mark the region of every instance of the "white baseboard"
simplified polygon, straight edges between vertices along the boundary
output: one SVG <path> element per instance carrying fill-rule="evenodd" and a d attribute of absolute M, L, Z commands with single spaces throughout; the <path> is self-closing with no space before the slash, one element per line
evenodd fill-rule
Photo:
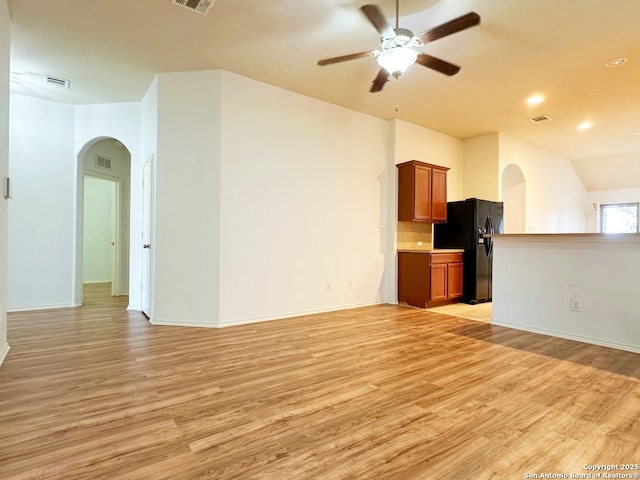
<path fill-rule="evenodd" d="M 519 325 L 506 322 L 492 321 L 490 324 L 505 327 L 550 336 L 557 337 L 580 342 L 592 344 L 615 349 L 627 351 L 635 353 L 640 353 L 640 346 L 608 341 L 596 338 L 588 337 L 557 331 L 538 328 Z"/>
<path fill-rule="evenodd" d="M 367 303 L 347 305 L 318 310 L 305 310 L 285 313 L 281 315 L 266 317 L 257 317 L 240 319 L 224 322 L 220 322 L 218 326 L 222 328 L 227 327 L 270 321 L 297 317 L 302 316 L 319 314 L 364 307 L 384 304 L 386 302 L 367 302 Z"/>
<path fill-rule="evenodd" d="M 78 307 L 83 304 L 77 303 L 71 304 L 56 304 L 35 306 L 23 307 L 11 307 L 7 309 L 7 313 L 33 311 L 54 309 L 69 308 Z"/>
<path fill-rule="evenodd" d="M 387 302 L 367 302 L 369 303 L 355 304 L 342 306 L 318 310 L 307 310 L 283 313 L 278 315 L 262 317 L 250 317 L 231 321 L 214 323 L 210 322 L 179 321 L 168 319 L 156 318 L 149 320 L 153 325 L 164 326 L 202 327 L 211 328 L 222 328 L 243 325 L 286 319 L 302 316 L 319 314 L 364 307 L 384 304 Z"/>
<path fill-rule="evenodd" d="M 10 347 L 8 343 L 4 343 L 4 344 L 0 346 L 0 366 L 1 366 L 8 353 L 10 349 Z"/>
<path fill-rule="evenodd" d="M 207 323 L 203 322 L 183 321 L 179 321 L 167 319 L 157 319 L 149 319 L 149 323 L 156 326 L 163 326 L 186 327 L 194 327 L 215 328 L 219 328 L 218 324 Z"/>

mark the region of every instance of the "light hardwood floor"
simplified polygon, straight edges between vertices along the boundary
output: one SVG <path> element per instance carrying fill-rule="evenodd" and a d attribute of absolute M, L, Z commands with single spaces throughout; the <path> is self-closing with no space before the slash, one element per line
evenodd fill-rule
<path fill-rule="evenodd" d="M 467 319 L 485 322 L 491 322 L 492 316 L 492 303 L 489 302 L 472 305 L 461 303 L 456 303 L 428 309 L 431 312 L 440 313 Z"/>
<path fill-rule="evenodd" d="M 222 329 L 151 326 L 141 314 L 126 311 L 126 298 L 102 298 L 99 292 L 89 293 L 82 308 L 9 314 L 10 351 L 0 371 L 0 478 L 5 479 L 439 479 L 522 479 L 528 473 L 591 473 L 583 465 L 640 463 L 640 355 L 503 328 L 484 323 L 406 307 L 384 305 Z"/>

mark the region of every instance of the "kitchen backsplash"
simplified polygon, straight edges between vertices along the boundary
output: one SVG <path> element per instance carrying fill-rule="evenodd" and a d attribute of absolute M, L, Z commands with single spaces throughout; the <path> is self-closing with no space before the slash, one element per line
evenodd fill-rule
<path fill-rule="evenodd" d="M 413 222 L 398 222 L 397 231 L 397 250 L 431 250 L 433 246 L 432 243 L 433 239 L 432 230 L 433 225 L 431 223 Z"/>

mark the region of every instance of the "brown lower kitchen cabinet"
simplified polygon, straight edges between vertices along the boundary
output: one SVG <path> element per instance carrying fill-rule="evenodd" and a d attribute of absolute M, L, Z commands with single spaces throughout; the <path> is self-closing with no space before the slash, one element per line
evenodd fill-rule
<path fill-rule="evenodd" d="M 398 256 L 398 303 L 424 308 L 457 302 L 462 296 L 462 275 L 463 265 L 462 260 L 463 256 L 462 252 L 441 252 L 435 251 L 421 252 L 399 251 Z"/>

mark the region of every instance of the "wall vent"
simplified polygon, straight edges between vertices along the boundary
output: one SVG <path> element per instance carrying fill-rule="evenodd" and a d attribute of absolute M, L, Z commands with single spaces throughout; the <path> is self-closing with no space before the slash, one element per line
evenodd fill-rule
<path fill-rule="evenodd" d="M 552 120 L 552 118 L 546 115 L 541 115 L 539 116 L 533 117 L 529 119 L 532 122 L 537 124 L 538 123 L 542 123 L 547 122 Z"/>
<path fill-rule="evenodd" d="M 44 78 L 44 82 L 45 84 L 59 88 L 63 88 L 68 89 L 70 84 L 69 80 L 66 80 L 50 76 L 45 76 Z"/>
<path fill-rule="evenodd" d="M 207 14 L 215 2 L 215 0 L 173 0 L 172 4 L 173 3 L 203 15 Z"/>
<path fill-rule="evenodd" d="M 98 154 L 96 154 L 96 166 L 105 169 L 111 169 L 111 159 L 108 158 Z"/>

